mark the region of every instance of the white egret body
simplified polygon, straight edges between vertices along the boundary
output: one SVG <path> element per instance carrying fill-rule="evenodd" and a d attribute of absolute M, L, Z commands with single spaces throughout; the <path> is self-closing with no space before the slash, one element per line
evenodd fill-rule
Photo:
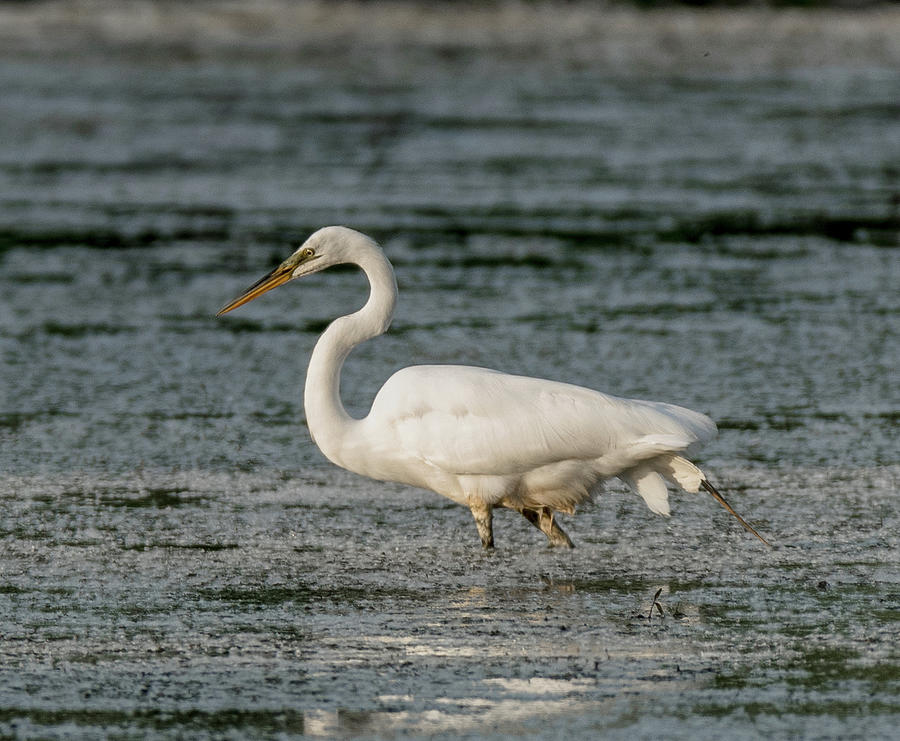
<path fill-rule="evenodd" d="M 356 420 L 345 411 L 340 398 L 340 369 L 353 347 L 387 331 L 397 302 L 397 287 L 392 267 L 379 246 L 367 236 L 345 227 L 331 226 L 316 231 L 294 254 L 220 311 L 219 316 L 288 281 L 338 264 L 351 263 L 361 267 L 370 282 L 370 298 L 358 312 L 333 320 L 317 342 L 309 363 L 304 400 L 310 435 L 326 457 L 339 466 L 374 479 L 404 483 L 434 491 L 471 508 L 484 547 L 493 547 L 492 510 L 498 506 L 516 510 L 547 535 L 552 545 L 573 545 L 554 519 L 555 512 L 574 513 L 575 506 L 589 499 L 606 478 L 619 477 L 641 496 L 654 513 L 670 515 L 666 482 L 692 493 L 704 487 L 762 541 L 766 541 L 733 510 L 708 482 L 702 472 L 680 454 L 716 435 L 715 423 L 703 414 L 669 404 L 618 398 L 574 385 L 502 373 L 478 367 L 447 365 L 410 366 L 395 373 L 380 389 L 367 416 Z"/>

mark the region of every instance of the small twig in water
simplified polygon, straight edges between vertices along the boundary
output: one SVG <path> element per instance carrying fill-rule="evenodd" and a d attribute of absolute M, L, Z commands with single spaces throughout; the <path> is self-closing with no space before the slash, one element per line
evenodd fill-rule
<path fill-rule="evenodd" d="M 648 621 L 652 620 L 653 608 L 656 607 L 661 618 L 663 615 L 663 609 L 658 599 L 663 589 L 661 586 L 656 592 L 654 596 L 648 616 Z"/>

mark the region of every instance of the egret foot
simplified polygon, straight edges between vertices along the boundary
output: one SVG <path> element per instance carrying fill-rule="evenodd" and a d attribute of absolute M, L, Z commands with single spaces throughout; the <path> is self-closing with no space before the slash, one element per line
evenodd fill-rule
<path fill-rule="evenodd" d="M 482 501 L 471 499 L 469 506 L 475 521 L 482 544 L 485 550 L 494 549 L 494 544 L 492 524 L 492 506 Z"/>
<path fill-rule="evenodd" d="M 522 509 L 518 511 L 533 525 L 547 535 L 551 547 L 557 547 L 574 548 L 574 545 L 569 537 L 558 525 L 554 520 L 553 511 L 548 507 L 543 507 L 538 510 L 530 509 Z"/>

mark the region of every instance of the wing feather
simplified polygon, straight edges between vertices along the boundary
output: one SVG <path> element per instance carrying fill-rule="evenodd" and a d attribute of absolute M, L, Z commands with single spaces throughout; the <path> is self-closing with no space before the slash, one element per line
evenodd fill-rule
<path fill-rule="evenodd" d="M 464 366 L 412 366 L 397 372 L 386 383 L 374 401 L 370 415 L 381 430 L 390 430 L 393 446 L 447 472 L 463 475 L 517 475 L 561 460 L 609 458 L 611 464 L 621 458 L 621 469 L 659 453 L 680 451 L 715 434 L 715 425 L 704 415 L 677 406 L 660 403 L 623 399 L 574 385 L 501 373 L 486 369 Z"/>

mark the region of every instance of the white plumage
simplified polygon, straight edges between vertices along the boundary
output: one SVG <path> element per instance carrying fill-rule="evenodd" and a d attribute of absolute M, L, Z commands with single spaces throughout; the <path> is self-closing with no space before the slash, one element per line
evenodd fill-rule
<path fill-rule="evenodd" d="M 220 311 L 224 314 L 284 282 L 345 262 L 360 265 L 370 282 L 370 297 L 361 310 L 330 323 L 312 352 L 304 395 L 307 420 L 313 439 L 327 458 L 341 467 L 379 480 L 394 481 L 432 490 L 472 509 L 484 547 L 493 547 L 492 510 L 498 506 L 516 510 L 547 535 L 553 545 L 572 546 L 554 518 L 555 512 L 573 513 L 576 506 L 590 498 L 604 480 L 617 476 L 643 498 L 652 512 L 670 514 L 666 482 L 692 493 L 704 487 L 762 541 L 762 537 L 730 508 L 697 467 L 680 455 L 716 435 L 716 425 L 705 415 L 671 404 L 618 398 L 583 387 L 467 366 L 425 365 L 404 368 L 389 378 L 377 395 L 366 418 L 351 419 L 340 401 L 340 375 L 342 364 L 353 347 L 388 330 L 398 295 L 393 270 L 378 245 L 365 235 L 344 227 L 326 227 L 314 233 L 294 254 Z"/>

